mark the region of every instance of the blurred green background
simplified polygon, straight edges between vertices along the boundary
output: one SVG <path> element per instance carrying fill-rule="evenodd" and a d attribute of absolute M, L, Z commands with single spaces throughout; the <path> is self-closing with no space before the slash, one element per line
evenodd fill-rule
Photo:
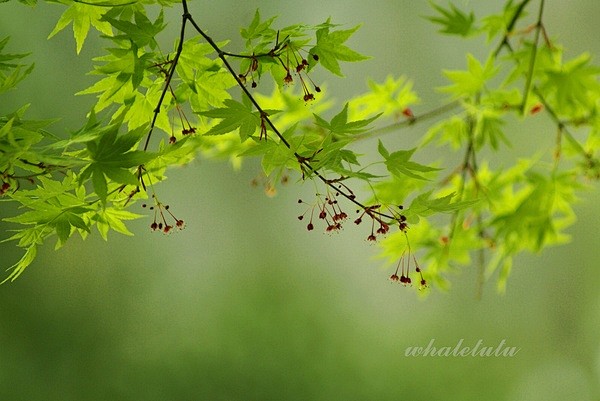
<path fill-rule="evenodd" d="M 56 253 L 50 243 L 20 279 L 0 287 L 0 400 L 546 400 L 600 400 L 600 325 L 598 211 L 600 196 L 596 186 L 577 207 L 579 222 L 568 231 L 573 237 L 571 244 L 517 259 L 505 296 L 496 294 L 493 280 L 485 285 L 483 300 L 476 301 L 476 267 L 465 269 L 449 276 L 453 286 L 447 294 L 435 290 L 423 300 L 413 290 L 390 284 L 376 249 L 365 244 L 362 230 L 348 230 L 332 237 L 316 232 L 308 233 L 297 221 L 299 196 L 311 192 L 312 185 L 288 185 L 273 199 L 249 184 L 261 168 L 248 162 L 242 172 L 233 172 L 226 163 L 201 161 L 170 173 L 170 179 L 159 187 L 162 195 L 189 227 L 170 237 L 149 233 L 149 218 L 131 225 L 135 238 L 112 234 L 107 244 L 95 233 L 87 241 L 73 240 Z M 329 16 L 348 27 L 363 23 L 351 46 L 375 58 L 364 63 L 344 65 L 345 79 L 328 78 L 327 85 L 339 100 L 362 92 L 367 77 L 382 80 L 388 73 L 408 75 L 424 101 L 415 111 L 426 110 L 444 102 L 433 88 L 444 83 L 440 68 L 463 68 L 466 50 L 483 56 L 486 43 L 478 39 L 463 42 L 435 34 L 437 29 L 421 17 L 432 13 L 425 1 L 373 0 L 315 1 L 192 1 L 191 12 L 215 39 L 234 37 L 258 7 L 264 16 L 280 15 L 279 23 L 320 23 Z M 57 134 L 78 128 L 94 99 L 72 96 L 94 80 L 86 75 L 104 43 L 92 34 L 79 58 L 69 29 L 49 41 L 45 39 L 65 8 L 41 3 L 32 10 L 13 1 L 0 5 L 0 36 L 11 35 L 10 52 L 33 52 L 28 60 L 36 62 L 35 73 L 16 90 L 0 98 L 0 111 L 5 112 L 31 102 L 29 118 L 65 117 L 53 126 Z M 587 49 L 596 56 L 600 51 L 597 21 L 600 16 L 600 3 L 593 0 L 573 0 L 546 3 L 545 28 L 562 42 L 569 57 Z M 494 347 L 502 341 L 521 350 L 513 357 L 405 357 L 406 347 L 427 345 L 434 338 L 436 346 L 473 345 L 479 340 Z M 509 136 L 515 144 L 514 151 L 526 154 L 541 145 L 524 126 L 514 126 Z M 412 145 L 425 128 L 387 135 L 386 142 L 404 148 Z M 457 5 L 474 8 L 478 16 L 501 8 L 501 2 L 456 0 Z M 0 244 L 2 268 L 19 257 L 13 244 Z M 166 14 L 174 38 L 181 11 L 172 9 Z M 0 217 L 10 215 L 10 207 L 3 203 Z"/>

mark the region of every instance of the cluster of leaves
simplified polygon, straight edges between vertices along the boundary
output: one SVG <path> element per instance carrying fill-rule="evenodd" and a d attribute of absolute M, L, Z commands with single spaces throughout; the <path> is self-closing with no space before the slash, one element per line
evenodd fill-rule
<path fill-rule="evenodd" d="M 345 44 L 359 27 L 342 29 L 328 20 L 318 26 L 298 25 L 274 28 L 276 18 L 263 19 L 258 11 L 248 26 L 240 30 L 246 48 L 236 53 L 226 51 L 228 42 L 214 42 L 194 20 L 184 0 L 181 32 L 170 53 L 160 48 L 158 39 L 166 26 L 162 12 L 152 21 L 145 10 L 156 1 L 94 3 L 60 0 L 67 7 L 50 37 L 72 24 L 78 54 L 92 26 L 108 43 L 106 53 L 94 59 L 97 82 L 78 94 L 98 97 L 83 127 L 63 140 L 45 131 L 51 121 L 26 121 L 26 107 L 0 118 L 0 174 L 3 199 L 18 203 L 21 213 L 4 221 L 17 225 L 11 237 L 26 253 L 13 267 L 6 280 L 14 279 L 34 260 L 38 246 L 54 235 L 60 248 L 75 232 L 86 238 L 94 225 L 106 240 L 109 229 L 129 235 L 124 222 L 141 216 L 126 210 L 141 199 L 155 215 L 150 229 L 166 232 L 184 225 L 159 198 L 155 189 L 169 167 L 187 163 L 199 155 L 229 158 L 237 164 L 243 157 L 260 157 L 266 178 L 273 183 L 294 174 L 302 180 L 315 180 L 323 189 L 309 208 L 311 215 L 307 228 L 313 230 L 313 213 L 326 223 L 326 231 L 337 231 L 348 216 L 339 205 L 344 201 L 359 210 L 358 225 L 367 217 L 373 224 L 368 240 L 379 242 L 384 256 L 402 266 L 402 277 L 392 274 L 393 281 L 411 284 L 410 274 L 418 274 L 418 283 L 445 287 L 444 273 L 454 266 L 471 264 L 475 254 L 481 264 L 481 282 L 499 269 L 500 287 L 504 286 L 515 255 L 523 251 L 536 251 L 568 239 L 564 231 L 575 220 L 571 204 L 585 179 L 598 178 L 600 171 L 598 129 L 599 69 L 593 66 L 587 53 L 565 62 L 560 47 L 550 39 L 543 26 L 543 0 L 532 26 L 525 15 L 531 1 L 508 1 L 500 13 L 480 18 L 453 5 L 448 8 L 433 4 L 435 15 L 429 18 L 444 34 L 465 37 L 486 36 L 491 52 L 483 60 L 468 54 L 466 70 L 444 72 L 450 84 L 439 89 L 448 95 L 447 104 L 418 115 L 411 111 L 420 100 L 408 78 L 391 76 L 381 83 L 370 81 L 368 92 L 348 100 L 339 110 L 331 110 L 332 102 L 326 100 L 326 87 L 314 81 L 312 71 L 320 66 L 333 75 L 343 76 L 340 63 L 368 59 Z M 556 134 L 538 139 L 549 143 L 550 155 L 523 160 L 506 159 L 506 165 L 494 166 L 480 159 L 483 151 L 501 151 L 512 142 L 504 127 L 511 116 L 523 119 L 544 115 L 556 125 Z M 365 166 L 352 146 L 358 141 L 408 126 L 435 120 L 420 143 L 390 152 L 381 139 L 375 146 L 381 162 Z M 3 53 L 6 39 L 0 41 L 0 93 L 16 86 L 33 68 L 16 63 L 26 55 Z M 434 145 L 447 146 L 463 158 L 450 174 L 439 175 L 449 161 L 440 159 L 434 167 L 415 161 L 417 151 Z M 272 93 L 261 93 L 265 76 L 275 83 Z M 173 6 L 174 1 L 160 0 L 161 7 Z M 408 272 L 412 260 L 416 271 Z M 445 120 L 438 116 L 452 112 Z"/>
<path fill-rule="evenodd" d="M 442 179 L 434 191 L 437 195 L 453 194 L 456 204 L 470 203 L 468 207 L 451 211 L 448 224 L 435 224 L 425 217 L 438 211 L 436 203 L 431 204 L 427 197 L 417 196 L 405 212 L 409 220 L 418 218 L 419 222 L 411 232 L 413 245 L 424 251 L 428 274 L 440 287 L 446 284 L 439 273 L 453 266 L 473 264 L 474 254 L 480 265 L 480 284 L 497 271 L 499 289 L 504 290 L 507 278 L 512 268 L 514 256 L 523 251 L 537 252 L 550 245 L 563 243 L 570 238 L 564 231 L 576 220 L 573 205 L 577 198 L 575 193 L 592 180 L 598 180 L 598 109 L 600 94 L 598 78 L 600 69 L 592 64 L 587 52 L 565 61 L 562 49 L 547 33 L 543 21 L 544 1 L 538 2 L 533 21 L 527 17 L 527 10 L 533 8 L 533 1 L 507 1 L 501 13 L 480 18 L 453 5 L 446 9 L 439 5 L 432 5 L 438 14 L 428 18 L 441 27 L 440 32 L 464 38 L 484 35 L 490 45 L 489 55 L 480 59 L 468 53 L 466 70 L 443 71 L 450 84 L 439 89 L 459 105 L 460 109 L 428 129 L 420 146 L 428 146 L 432 143 L 449 148 L 463 155 L 458 166 Z M 516 159 L 511 149 L 513 140 L 505 127 L 509 120 L 542 119 L 544 115 L 556 126 L 554 131 L 531 132 L 531 141 L 541 144 L 539 153 L 528 159 Z M 391 183 L 380 183 L 379 198 L 403 201 L 405 193 L 396 194 Z M 383 249 L 392 259 L 398 256 L 395 250 L 402 238 L 389 237 Z M 481 153 L 502 152 L 502 164 L 494 166 L 481 158 Z"/>

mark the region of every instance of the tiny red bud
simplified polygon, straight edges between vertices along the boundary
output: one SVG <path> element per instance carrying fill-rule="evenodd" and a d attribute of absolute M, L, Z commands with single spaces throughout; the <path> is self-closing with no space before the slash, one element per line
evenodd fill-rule
<path fill-rule="evenodd" d="M 530 114 L 533 115 L 537 114 L 538 113 L 543 109 L 543 105 L 539 103 L 538 103 L 530 110 Z"/>

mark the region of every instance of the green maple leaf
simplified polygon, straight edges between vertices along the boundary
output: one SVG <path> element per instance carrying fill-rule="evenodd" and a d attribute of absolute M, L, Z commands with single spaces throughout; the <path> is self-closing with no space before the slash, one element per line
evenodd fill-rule
<path fill-rule="evenodd" d="M 365 56 L 351 49 L 343 44 L 360 28 L 360 25 L 348 30 L 339 30 L 330 32 L 331 23 L 329 18 L 324 26 L 316 31 L 317 44 L 308 52 L 312 55 L 316 55 L 320 64 L 325 68 L 337 75 L 343 77 L 339 63 L 339 61 L 354 62 L 370 59 L 370 57 Z"/>
<path fill-rule="evenodd" d="M 431 2 L 430 3 L 431 7 L 435 9 L 441 16 L 437 16 L 425 17 L 434 23 L 441 25 L 442 27 L 438 32 L 453 35 L 457 35 L 465 37 L 472 35 L 476 32 L 476 28 L 474 27 L 475 17 L 473 12 L 467 15 L 457 8 L 454 4 L 450 4 L 450 8 L 446 9 Z"/>
<path fill-rule="evenodd" d="M 205 135 L 222 135 L 239 129 L 239 134 L 242 141 L 244 141 L 253 135 L 257 128 L 260 127 L 261 120 L 258 112 L 252 110 L 251 105 L 241 103 L 231 99 L 226 99 L 224 102 L 225 107 L 202 112 L 199 114 L 213 118 L 221 119 L 223 120 L 211 128 Z M 266 110 L 269 115 L 278 111 L 272 110 Z"/>
<path fill-rule="evenodd" d="M 420 101 L 418 96 L 412 89 L 413 84 L 403 76 L 395 78 L 391 75 L 387 75 L 386 81 L 380 84 L 373 80 L 368 80 L 369 91 L 363 95 L 353 98 L 350 103 L 353 115 L 362 117 L 372 115 L 380 112 L 385 116 L 397 116 L 405 110 L 409 105 L 418 103 Z"/>
<path fill-rule="evenodd" d="M 452 93 L 457 97 L 461 97 L 467 95 L 475 95 L 484 89 L 486 82 L 496 75 L 498 68 L 494 67 L 492 56 L 482 65 L 472 54 L 467 54 L 467 71 L 452 71 L 444 70 L 444 73 L 454 84 L 439 89 L 442 91 Z"/>
<path fill-rule="evenodd" d="M 74 37 L 76 41 L 77 53 L 80 53 L 81 50 L 90 28 L 90 26 L 94 26 L 99 31 L 107 35 L 111 35 L 112 33 L 110 24 L 102 20 L 102 16 L 107 11 L 102 7 L 76 2 L 74 2 L 61 16 L 53 30 L 48 37 L 49 39 L 61 31 L 72 22 L 73 26 Z"/>
<path fill-rule="evenodd" d="M 14 61 L 28 56 L 28 53 L 20 54 L 7 54 L 2 52 L 9 40 L 9 37 L 0 40 L 0 93 L 4 92 L 12 88 L 20 81 L 32 72 L 34 65 L 32 64 L 23 71 L 24 64 L 13 63 Z M 4 72 L 10 72 L 7 74 Z"/>
<path fill-rule="evenodd" d="M 316 125 L 320 126 L 328 130 L 334 134 L 358 134 L 368 130 L 368 125 L 377 119 L 382 114 L 380 113 L 373 117 L 367 119 L 348 122 L 348 103 L 346 103 L 342 111 L 333 117 L 329 122 L 316 114 L 314 114 Z"/>
<path fill-rule="evenodd" d="M 261 21 L 261 17 L 258 8 L 255 13 L 254 17 L 251 23 L 248 28 L 243 28 L 239 31 L 241 35 L 246 41 L 248 47 L 254 39 L 258 39 L 264 36 L 271 36 L 276 32 L 271 27 L 271 25 L 276 18 L 277 17 L 272 17 L 264 21 Z"/>
<path fill-rule="evenodd" d="M 89 233 L 89 224 L 82 216 L 94 209 L 86 201 L 85 189 L 78 187 L 73 176 L 69 175 L 60 182 L 43 176 L 38 177 L 40 184 L 33 190 L 21 190 L 13 193 L 9 196 L 28 210 L 17 216 L 3 219 L 5 221 L 25 225 L 25 228 L 19 229 L 10 237 L 1 242 L 17 241 L 17 246 L 26 249 L 25 253 L 20 260 L 11 266 L 8 270 L 12 270 L 8 277 L 1 283 L 16 279 L 34 260 L 37 254 L 37 246 L 51 235 L 56 234 L 58 238 L 56 248 L 60 248 L 66 242 L 73 232 L 78 230 L 82 233 Z"/>
<path fill-rule="evenodd" d="M 447 195 L 436 198 L 431 198 L 433 191 L 428 191 L 414 198 L 409 207 L 405 209 L 403 213 L 408 217 L 411 222 L 415 222 L 420 217 L 424 217 L 432 215 L 436 213 L 449 213 L 466 208 L 473 205 L 479 201 L 477 200 L 469 200 L 453 202 L 452 201 L 456 194 L 454 192 Z"/>
<path fill-rule="evenodd" d="M 547 71 L 547 80 L 542 86 L 542 90 L 549 92 L 557 107 L 561 114 L 569 115 L 571 113 L 582 113 L 593 108 L 600 96 L 600 85 L 597 78 L 600 74 L 600 67 L 596 66 L 590 65 L 591 57 L 587 52 L 578 57 L 560 66 Z"/>
<path fill-rule="evenodd" d="M 134 22 L 126 20 L 121 20 L 113 18 L 107 15 L 102 16 L 102 20 L 107 22 L 118 30 L 124 33 L 124 35 L 117 35 L 112 38 L 114 39 L 124 39 L 133 41 L 136 45 L 141 48 L 147 45 L 154 49 L 157 45 L 154 37 L 165 28 L 163 11 L 160 12 L 155 22 L 153 23 L 141 12 L 136 11 L 134 15 Z"/>
<path fill-rule="evenodd" d="M 36 232 L 38 226 L 45 226 L 49 235 L 55 230 L 59 240 L 56 247 L 62 246 L 70 236 L 72 229 L 76 228 L 85 231 L 89 231 L 88 225 L 81 216 L 93 208 L 86 201 L 86 195 L 84 190 L 76 190 L 77 184 L 72 176 L 68 176 L 61 182 L 55 181 L 45 177 L 39 177 L 40 185 L 35 189 L 12 194 L 12 199 L 18 201 L 29 210 L 17 216 L 4 219 L 6 221 L 31 226 L 36 229 L 26 231 L 29 229 L 18 230 L 16 234 L 4 241 L 19 240 L 18 246 L 26 247 L 37 240 L 29 235 Z"/>
<path fill-rule="evenodd" d="M 426 180 L 428 179 L 417 173 L 426 173 L 440 170 L 440 169 L 427 166 L 409 160 L 417 149 L 415 148 L 408 150 L 402 150 L 391 153 L 388 152 L 381 141 L 379 141 L 378 150 L 385 160 L 385 164 L 389 172 L 398 177 L 403 175 L 415 179 Z"/>
<path fill-rule="evenodd" d="M 124 210 L 111 207 L 100 209 L 97 214 L 91 218 L 96 221 L 97 228 L 104 240 L 108 240 L 108 233 L 109 229 L 113 229 L 115 231 L 125 235 L 132 236 L 133 234 L 128 230 L 123 221 L 137 219 L 144 216 Z"/>
<path fill-rule="evenodd" d="M 80 183 L 91 177 L 94 190 L 102 202 L 106 203 L 108 192 L 108 183 L 107 178 L 118 184 L 138 185 L 138 178 L 131 172 L 131 168 L 141 165 L 153 159 L 154 155 L 147 152 L 132 150 L 146 132 L 147 127 L 143 126 L 124 135 L 118 136 L 119 122 L 106 128 L 99 139 L 85 143 L 91 162 L 80 174 L 79 179 Z"/>

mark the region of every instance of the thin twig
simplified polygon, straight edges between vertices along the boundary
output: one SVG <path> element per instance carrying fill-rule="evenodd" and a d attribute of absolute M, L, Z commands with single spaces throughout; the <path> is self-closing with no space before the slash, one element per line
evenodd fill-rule
<path fill-rule="evenodd" d="M 498 45 L 496 49 L 493 54 L 496 58 L 504 46 L 508 47 L 511 51 L 512 49 L 509 40 L 510 35 L 511 35 L 513 30 L 516 23 L 523 13 L 526 6 L 531 0 L 523 0 L 519 5 L 506 28 L 506 32 L 502 40 Z"/>
<path fill-rule="evenodd" d="M 227 55 L 238 57 L 240 56 L 224 52 L 200 27 L 189 12 L 186 0 L 182 0 L 182 4 L 184 11 L 182 18 L 182 25 L 178 47 L 166 80 L 165 85 L 157 106 L 154 111 L 152 123 L 144 147 L 146 151 L 163 101 L 174 73 L 183 48 L 183 43 L 185 35 L 185 28 L 188 21 L 194 28 L 208 43 L 214 50 L 238 85 L 259 113 L 263 119 L 279 139 L 288 149 L 293 150 L 290 143 L 281 133 L 271 120 L 268 115 L 260 105 L 241 80 L 227 59 Z M 303 157 L 294 151 L 294 155 L 301 167 L 305 168 L 321 180 L 326 185 L 362 209 L 369 212 L 371 216 L 375 215 L 381 218 L 385 218 L 395 221 L 399 221 L 399 217 L 376 210 L 357 201 L 353 193 L 348 193 L 344 190 L 336 186 L 336 182 L 326 178 L 316 169 L 311 164 L 309 160 Z"/>
<path fill-rule="evenodd" d="M 532 83 L 533 76 L 537 54 L 538 45 L 540 33 L 542 26 L 542 19 L 544 7 L 545 0 L 540 0 L 540 6 L 537 21 L 535 27 L 535 32 L 534 39 L 532 47 L 530 59 L 529 70 L 527 75 L 526 80 L 521 107 L 521 113 L 524 115 Z"/>
<path fill-rule="evenodd" d="M 431 119 L 451 111 L 460 106 L 460 101 L 456 100 L 433 109 L 405 120 L 360 134 L 353 136 L 353 140 L 362 140 L 390 133 L 399 129 L 411 126 Z"/>
<path fill-rule="evenodd" d="M 165 96 L 170 87 L 170 83 L 174 74 L 178 61 L 183 49 L 183 45 L 185 37 L 185 29 L 187 21 L 191 19 L 191 14 L 189 13 L 186 1 L 182 2 L 184 12 L 182 16 L 182 21 L 179 41 L 175 56 L 172 61 L 170 69 L 169 69 L 165 84 L 157 105 L 153 112 L 153 117 L 149 131 L 147 135 L 143 150 L 146 151 L 149 145 L 150 139 Z"/>

